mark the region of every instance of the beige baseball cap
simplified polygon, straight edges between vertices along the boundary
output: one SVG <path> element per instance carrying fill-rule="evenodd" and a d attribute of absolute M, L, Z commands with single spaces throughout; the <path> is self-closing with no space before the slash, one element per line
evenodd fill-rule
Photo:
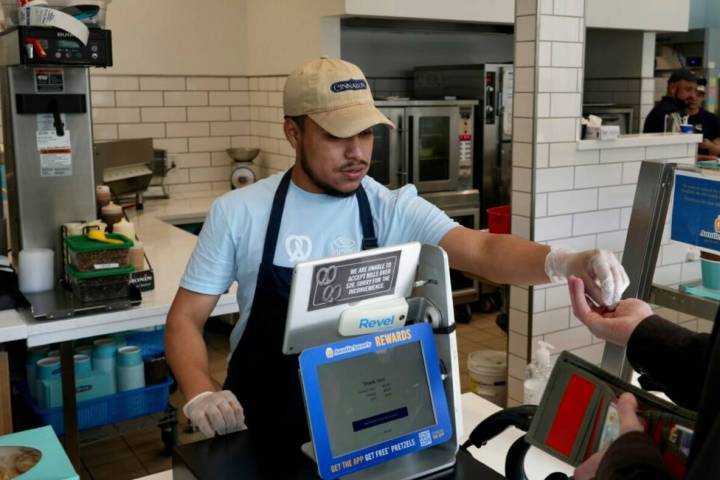
<path fill-rule="evenodd" d="M 322 57 L 302 64 L 289 75 L 284 88 L 284 115 L 289 116 L 307 115 L 322 128 L 334 136 L 341 138 L 351 137 L 375 125 L 382 124 L 395 128 L 394 124 L 375 107 L 369 85 L 362 71 L 355 65 L 340 59 Z"/>

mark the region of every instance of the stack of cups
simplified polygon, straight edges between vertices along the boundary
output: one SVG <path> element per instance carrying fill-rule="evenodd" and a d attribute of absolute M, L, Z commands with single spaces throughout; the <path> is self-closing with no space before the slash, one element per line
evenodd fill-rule
<path fill-rule="evenodd" d="M 124 391 L 131 390 L 145 387 L 144 364 L 140 348 L 136 346 L 126 346 L 118 349 L 118 360 L 117 373 L 118 391 Z"/>
<path fill-rule="evenodd" d="M 115 341 L 113 338 L 106 337 L 98 339 L 93 342 L 94 347 L 93 350 L 92 362 L 95 370 L 98 371 L 103 372 L 111 377 L 111 390 L 113 394 L 117 391 L 117 385 L 115 376 L 116 362 L 116 351 L 117 349 Z"/>
<path fill-rule="evenodd" d="M 81 345 L 77 346 L 73 349 L 75 354 L 79 354 L 86 355 L 91 358 L 93 353 L 93 345 L 85 344 L 87 345 Z"/>
<path fill-rule="evenodd" d="M 60 384 L 61 380 L 61 366 L 59 357 L 50 357 L 37 360 L 36 385 L 36 389 L 38 404 L 43 408 L 51 408 L 59 406 L 62 401 L 61 397 L 62 393 Z M 45 381 L 45 383 L 40 382 Z"/>
<path fill-rule="evenodd" d="M 74 372 L 76 378 L 81 378 L 92 374 L 92 367 L 91 360 L 89 356 L 85 354 L 74 354 Z"/>

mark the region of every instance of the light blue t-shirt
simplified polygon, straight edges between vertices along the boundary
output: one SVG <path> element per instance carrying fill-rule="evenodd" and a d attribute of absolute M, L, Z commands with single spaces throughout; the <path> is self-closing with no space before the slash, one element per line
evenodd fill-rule
<path fill-rule="evenodd" d="M 211 207 L 179 286 L 194 292 L 213 295 L 225 293 L 234 281 L 238 282 L 237 298 L 241 317 L 230 335 L 231 352 L 235 349 L 243 333 L 250 311 L 273 199 L 283 174 L 276 174 L 245 188 L 231 191 L 216 199 Z M 291 182 L 286 199 L 274 260 L 274 265 L 291 268 L 300 261 L 361 251 L 362 232 L 356 196 L 338 197 L 304 191 Z M 409 185 L 397 190 L 390 190 L 366 175 L 362 184 L 367 193 L 379 247 L 415 241 L 436 246 L 447 232 L 458 225 L 441 210 L 418 195 L 414 186 Z"/>

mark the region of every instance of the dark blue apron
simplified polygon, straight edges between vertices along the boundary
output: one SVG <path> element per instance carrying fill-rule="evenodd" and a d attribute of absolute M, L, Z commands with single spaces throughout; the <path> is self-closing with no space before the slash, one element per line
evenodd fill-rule
<path fill-rule="evenodd" d="M 273 265 L 273 261 L 292 169 L 290 169 L 283 177 L 275 194 L 267 230 L 252 306 L 245 330 L 237 347 L 232 355 L 224 388 L 233 391 L 244 408 L 246 423 L 252 434 L 262 442 L 271 442 L 274 448 L 296 448 L 310 439 L 299 379 L 298 355 L 285 355 L 281 352 L 288 307 L 288 300 L 293 269 Z M 377 248 L 377 243 L 369 203 L 364 189 L 361 185 L 356 192 L 363 235 L 362 249 Z"/>

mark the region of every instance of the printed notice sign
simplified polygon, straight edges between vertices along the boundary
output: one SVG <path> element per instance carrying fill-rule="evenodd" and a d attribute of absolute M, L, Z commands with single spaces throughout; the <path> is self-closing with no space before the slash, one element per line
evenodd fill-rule
<path fill-rule="evenodd" d="M 343 303 L 382 296 L 393 293 L 395 288 L 401 250 L 361 258 L 320 265 L 314 267 L 308 310 L 312 311 Z"/>
<path fill-rule="evenodd" d="M 678 171 L 675 177 L 671 233 L 671 239 L 677 241 L 720 253 L 720 179 L 710 179 L 697 174 Z"/>
<path fill-rule="evenodd" d="M 36 93 L 60 93 L 64 92 L 64 71 L 60 68 L 43 68 L 43 69 L 34 69 L 35 82 Z"/>
<path fill-rule="evenodd" d="M 37 146 L 40 158 L 41 177 L 72 176 L 72 162 L 70 136 L 69 130 L 65 130 L 63 136 L 58 136 L 55 130 L 42 130 L 36 132 Z"/>

